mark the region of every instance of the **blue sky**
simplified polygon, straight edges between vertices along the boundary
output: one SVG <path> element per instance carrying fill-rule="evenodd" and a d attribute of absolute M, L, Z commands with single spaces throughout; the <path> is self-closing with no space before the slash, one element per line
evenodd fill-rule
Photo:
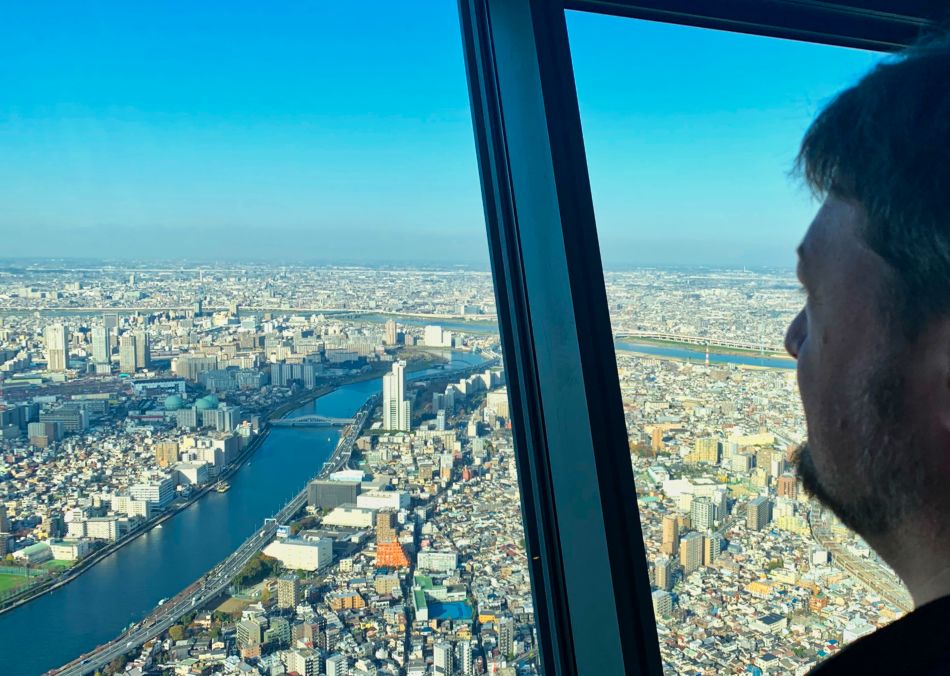
<path fill-rule="evenodd" d="M 79 256 L 363 262 L 411 261 L 485 264 L 487 255 L 455 1 L 421 0 L 407 3 L 252 2 L 169 2 L 4 3 L 0 16 L 0 256 Z M 841 86 L 851 83 L 878 57 L 861 52 L 573 13 L 568 20 L 600 235 L 607 265 L 646 264 L 791 265 L 793 249 L 815 207 L 787 175 L 801 133 L 818 108 Z"/>

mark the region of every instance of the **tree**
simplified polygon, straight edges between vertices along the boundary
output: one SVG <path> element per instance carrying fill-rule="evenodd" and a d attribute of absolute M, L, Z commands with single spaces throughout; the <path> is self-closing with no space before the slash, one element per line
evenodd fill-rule
<path fill-rule="evenodd" d="M 168 629 L 168 634 L 170 639 L 177 642 L 184 638 L 185 629 L 180 625 L 176 624 Z"/>

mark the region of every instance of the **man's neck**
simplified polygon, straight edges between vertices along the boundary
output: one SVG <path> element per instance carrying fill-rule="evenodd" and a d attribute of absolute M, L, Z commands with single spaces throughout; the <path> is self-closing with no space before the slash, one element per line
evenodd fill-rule
<path fill-rule="evenodd" d="M 943 527 L 937 524 L 932 524 L 927 528 L 921 528 L 919 524 L 905 523 L 902 528 L 884 538 L 874 539 L 869 538 L 868 542 L 893 569 L 907 587 L 917 608 L 937 599 L 950 595 L 950 543 Z"/>

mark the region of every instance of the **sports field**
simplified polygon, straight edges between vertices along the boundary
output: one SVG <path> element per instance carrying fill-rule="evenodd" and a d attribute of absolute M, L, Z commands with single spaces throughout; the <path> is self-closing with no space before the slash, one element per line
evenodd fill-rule
<path fill-rule="evenodd" d="M 18 575 L 13 575 L 6 573 L 0 573 L 0 594 L 4 593 L 30 582 L 30 578 Z"/>

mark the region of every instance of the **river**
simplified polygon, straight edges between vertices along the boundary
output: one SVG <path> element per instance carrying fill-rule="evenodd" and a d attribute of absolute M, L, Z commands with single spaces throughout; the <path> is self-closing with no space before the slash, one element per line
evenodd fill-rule
<path fill-rule="evenodd" d="M 615 348 L 619 351 L 631 352 L 639 354 L 691 361 L 704 361 L 706 357 L 705 351 L 700 349 L 696 350 L 678 347 L 671 347 L 616 341 Z M 762 356 L 734 354 L 718 354 L 714 352 L 709 352 L 709 364 L 728 364 L 780 369 L 796 369 L 796 362 L 789 358 L 782 358 L 771 356 Z"/>
<path fill-rule="evenodd" d="M 234 551 L 267 518 L 304 487 L 304 478 L 317 474 L 336 446 L 340 431 L 327 428 L 274 428 L 250 459 L 229 480 L 231 487 L 227 493 L 211 492 L 155 528 L 116 551 L 66 585 L 0 616 L 0 675 L 5 676 L 31 676 L 59 666 L 118 635 L 128 624 L 141 620 L 163 598 L 172 597 Z M 369 396 L 381 390 L 381 378 L 344 386 L 287 414 L 291 416 L 316 412 L 331 417 L 352 417 Z M 484 362 L 480 356 L 454 352 L 451 368 L 466 368 Z M 426 374 L 443 375 L 445 370 L 409 372 L 410 376 Z"/>

